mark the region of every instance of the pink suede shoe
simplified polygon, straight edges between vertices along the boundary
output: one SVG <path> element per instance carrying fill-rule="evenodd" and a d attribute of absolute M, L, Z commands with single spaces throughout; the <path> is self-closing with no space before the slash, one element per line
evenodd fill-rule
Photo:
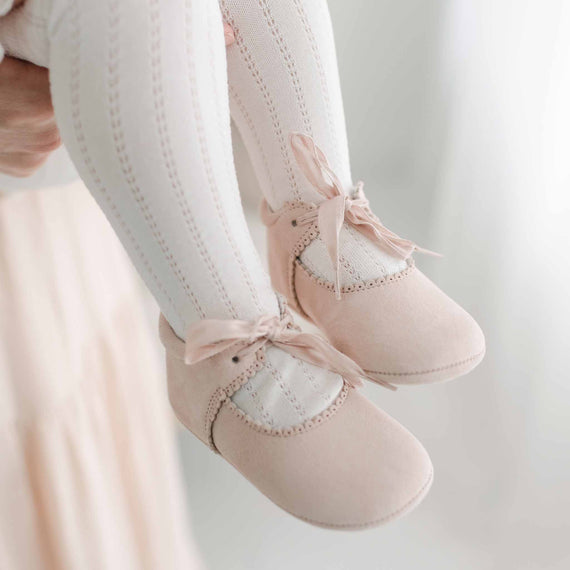
<path fill-rule="evenodd" d="M 402 516 L 418 505 L 427 493 L 432 481 L 432 465 L 424 448 L 407 430 L 353 389 L 362 371 L 352 362 L 319 337 L 302 333 L 293 325 L 289 315 L 285 314 L 281 317 L 265 317 L 254 323 L 239 321 L 202 321 L 190 328 L 186 344 L 176 336 L 163 316 L 160 321 L 160 337 L 166 349 L 169 399 L 179 420 L 212 450 L 220 454 L 274 503 L 298 518 L 318 526 L 336 529 L 361 529 L 381 524 Z M 231 396 L 263 366 L 268 342 L 312 364 L 322 364 L 345 377 L 345 383 L 335 402 L 320 414 L 302 424 L 284 429 L 275 429 L 250 419 L 231 400 Z"/>
<path fill-rule="evenodd" d="M 383 226 L 370 210 L 360 183 L 350 197 L 343 194 L 339 181 L 330 168 L 321 150 L 305 135 L 293 134 L 291 144 L 298 162 L 306 177 L 326 199 L 319 204 L 290 202 L 274 213 L 264 200 L 262 204 L 262 218 L 268 229 L 269 269 L 274 288 L 286 297 L 290 306 L 321 329 L 335 347 L 359 364 L 374 381 L 401 384 L 432 383 L 451 379 L 470 372 L 482 359 L 485 352 L 484 335 L 472 317 L 438 288 L 415 267 L 411 255 L 414 251 L 423 251 L 410 241 L 400 238 Z M 389 277 L 341 287 L 339 281 L 338 238 L 343 222 L 347 222 L 393 255 L 407 260 L 407 268 Z M 335 283 L 316 278 L 301 262 L 300 254 L 318 235 L 325 242 L 337 274 Z"/>

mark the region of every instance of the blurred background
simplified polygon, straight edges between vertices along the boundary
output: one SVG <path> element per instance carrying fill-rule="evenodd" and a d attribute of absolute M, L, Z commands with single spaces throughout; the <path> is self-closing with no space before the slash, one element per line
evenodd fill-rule
<path fill-rule="evenodd" d="M 570 566 L 570 260 L 570 3 L 562 0 L 329 0 L 336 38 L 354 178 L 364 180 L 373 209 L 390 229 L 446 256 L 435 260 L 417 255 L 417 264 L 445 291 L 474 315 L 487 335 L 487 357 L 472 374 L 449 384 L 401 389 L 395 394 L 374 385 L 364 388 L 370 398 L 410 429 L 425 445 L 435 466 L 435 483 L 425 501 L 412 514 L 387 526 L 356 533 L 334 532 L 311 527 L 282 512 L 187 431 L 175 431 L 184 481 L 180 477 L 166 404 L 160 349 L 156 337 L 157 308 L 144 291 L 95 203 L 78 184 L 52 192 L 16 193 L 0 203 L 1 270 L 15 277 L 0 283 L 0 309 L 18 316 L 0 321 L 5 338 L 37 332 L 44 342 L 15 360 L 23 369 L 9 369 L 14 353 L 9 342 L 0 347 L 0 382 L 11 373 L 39 374 L 32 396 L 16 389 L 0 402 L 0 411 L 10 419 L 12 398 L 51 410 L 39 428 L 25 432 L 30 444 L 51 452 L 30 462 L 17 456 L 19 432 L 10 422 L 0 435 L 11 464 L 21 460 L 22 472 L 0 469 L 1 509 L 17 508 L 32 533 L 42 534 L 17 498 L 31 492 L 54 529 L 73 529 L 52 539 L 77 553 L 57 552 L 63 559 L 84 560 L 82 564 L 57 567 L 106 569 L 105 559 L 123 560 L 122 568 L 193 568 L 198 554 L 208 570 L 567 570 Z M 69 366 L 87 367 L 91 376 L 107 377 L 109 369 L 121 380 L 117 386 L 80 387 L 97 406 L 116 391 L 113 413 L 57 408 L 68 396 L 60 378 L 82 377 L 61 368 L 68 347 L 78 356 Z M 256 218 L 260 193 L 238 135 L 234 138 L 243 201 L 255 240 L 264 259 L 264 229 Z M 97 464 L 96 477 L 84 486 L 79 461 L 85 441 L 73 440 L 81 431 L 98 434 L 89 451 L 111 462 Z M 98 514 L 62 512 L 58 506 L 81 497 Z M 20 534 L 20 567 L 35 570 L 39 565 Z M 120 313 L 125 330 L 149 330 L 145 338 L 128 340 L 108 315 Z M 12 522 L 0 519 L 0 566 L 3 570 L 3 539 L 10 546 Z M 95 346 L 102 368 L 79 362 L 82 349 Z M 146 356 L 133 363 L 116 356 L 123 338 L 126 354 L 144 347 Z M 77 286 L 60 299 L 56 290 L 43 291 L 42 282 Z M 49 319 L 66 331 L 64 348 L 44 324 Z M 127 437 L 145 427 L 145 446 L 132 450 Z M 49 183 L 49 163 L 37 179 L 20 182 L 23 188 Z M 146 376 L 153 389 L 139 396 L 135 383 Z M 153 536 L 166 527 L 172 540 L 154 544 Z M 140 319 L 138 292 L 146 299 L 147 313 Z M 2 325 L 23 320 L 27 323 L 23 332 Z M 148 429 L 144 419 L 152 416 L 161 429 Z M 44 428 L 57 418 L 59 433 Z M 33 294 L 35 314 L 26 312 Z M 67 158 L 58 152 L 51 165 Z M 80 544 L 82 533 L 92 539 Z"/>

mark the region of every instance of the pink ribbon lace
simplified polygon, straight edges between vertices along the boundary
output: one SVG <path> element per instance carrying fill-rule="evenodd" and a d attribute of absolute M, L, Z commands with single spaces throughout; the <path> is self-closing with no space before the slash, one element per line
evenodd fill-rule
<path fill-rule="evenodd" d="M 340 375 L 353 387 L 361 386 L 363 377 L 372 379 L 351 359 L 337 350 L 324 339 L 314 334 L 304 333 L 294 325 L 290 314 L 286 313 L 282 318 L 266 315 L 253 322 L 238 320 L 201 320 L 190 326 L 187 333 L 185 353 L 185 362 L 192 365 L 222 352 L 229 348 L 241 346 L 232 357 L 237 360 L 256 351 L 267 343 L 271 343 L 300 359 Z M 373 380 L 392 390 L 397 390 L 391 384 L 374 378 Z"/>
<path fill-rule="evenodd" d="M 326 246 L 335 270 L 335 291 L 337 299 L 341 299 L 340 280 L 339 241 L 341 228 L 345 220 L 359 231 L 394 256 L 403 259 L 408 259 L 414 251 L 440 256 L 436 253 L 419 247 L 414 242 L 400 237 L 385 227 L 369 208 L 369 203 L 364 194 L 362 181 L 358 183 L 350 196 L 344 194 L 340 181 L 331 168 L 324 154 L 310 136 L 299 133 L 292 133 L 290 141 L 296 160 L 307 179 L 326 200 L 320 203 L 317 208 L 308 212 L 297 219 L 297 224 L 307 224 L 317 221 L 320 235 Z"/>

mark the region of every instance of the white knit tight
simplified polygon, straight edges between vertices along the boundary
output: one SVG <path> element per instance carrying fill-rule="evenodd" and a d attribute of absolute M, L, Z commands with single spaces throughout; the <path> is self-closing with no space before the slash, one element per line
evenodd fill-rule
<path fill-rule="evenodd" d="M 288 142 L 289 134 L 296 131 L 310 135 L 322 150 L 347 192 L 353 187 L 350 167 L 344 115 L 332 28 L 326 0 L 219 0 L 224 20 L 232 25 L 236 38 L 236 43 L 228 48 L 228 69 L 231 112 L 246 145 L 263 192 L 271 207 L 277 209 L 285 202 L 298 200 L 319 202 L 323 199 L 310 185 L 296 163 Z M 392 274 L 406 267 L 406 263 L 385 253 L 355 230 L 345 225 L 341 232 L 341 283 L 348 284 Z M 302 254 L 301 259 L 310 271 L 330 281 L 334 281 L 333 269 L 323 242 L 317 238 Z"/>
<path fill-rule="evenodd" d="M 251 242 L 240 203 L 231 150 L 225 50 L 220 10 L 216 0 L 30 0 L 0 28 L 0 40 L 8 52 L 50 67 L 53 100 L 62 138 L 79 172 L 112 225 L 169 322 L 182 338 L 189 323 L 205 318 L 250 319 L 278 311 L 276 299 Z M 333 401 L 342 385 L 341 377 L 298 360 L 276 348 L 269 349 L 268 365 L 234 395 L 234 402 L 255 418 L 277 427 L 296 424 L 319 413 Z"/>

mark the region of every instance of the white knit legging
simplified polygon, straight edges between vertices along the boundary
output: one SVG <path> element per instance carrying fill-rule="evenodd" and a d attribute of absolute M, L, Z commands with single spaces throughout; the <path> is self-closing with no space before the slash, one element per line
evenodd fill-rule
<path fill-rule="evenodd" d="M 114 227 L 172 326 L 183 337 L 187 325 L 199 318 L 233 318 L 252 319 L 263 313 L 276 312 L 275 299 L 249 237 L 241 208 L 231 150 L 222 22 L 216 0 L 106 0 L 95 2 L 89 0 L 55 1 L 52 23 L 50 66 L 57 119 L 69 150 L 84 179 Z"/>
<path fill-rule="evenodd" d="M 347 189 L 351 184 L 345 126 L 331 24 L 325 0 L 219 0 L 172 0 L 27 0 L 8 26 L 0 20 L 0 39 L 11 53 L 50 68 L 55 109 L 63 139 L 81 175 L 109 219 L 170 323 L 181 337 L 189 323 L 199 318 L 249 318 L 277 310 L 275 300 L 255 253 L 241 211 L 231 149 L 229 124 L 228 79 L 232 115 L 245 141 L 262 188 L 273 208 L 290 199 L 319 199 L 294 161 L 287 137 L 295 130 L 314 136 Z M 236 41 L 225 54 L 221 15 L 234 29 Z"/>
<path fill-rule="evenodd" d="M 169 322 L 182 338 L 189 324 L 203 318 L 253 319 L 265 313 L 277 314 L 277 300 L 255 251 L 242 213 L 232 155 L 226 55 L 221 15 L 235 28 L 236 44 L 230 47 L 230 90 L 233 110 L 270 203 L 275 207 L 287 199 L 316 197 L 296 165 L 287 142 L 290 131 L 303 131 L 319 140 L 342 180 L 350 186 L 346 140 L 332 35 L 325 0 L 222 0 L 221 7 L 213 0 L 27 0 L 8 27 L 0 24 L 0 39 L 8 52 L 49 67 L 55 111 L 62 138 L 82 178 L 111 223 Z M 294 424 L 319 412 L 333 400 L 340 388 L 341 378 L 274 350 L 268 364 L 236 398 L 250 414 L 276 425 Z"/>

